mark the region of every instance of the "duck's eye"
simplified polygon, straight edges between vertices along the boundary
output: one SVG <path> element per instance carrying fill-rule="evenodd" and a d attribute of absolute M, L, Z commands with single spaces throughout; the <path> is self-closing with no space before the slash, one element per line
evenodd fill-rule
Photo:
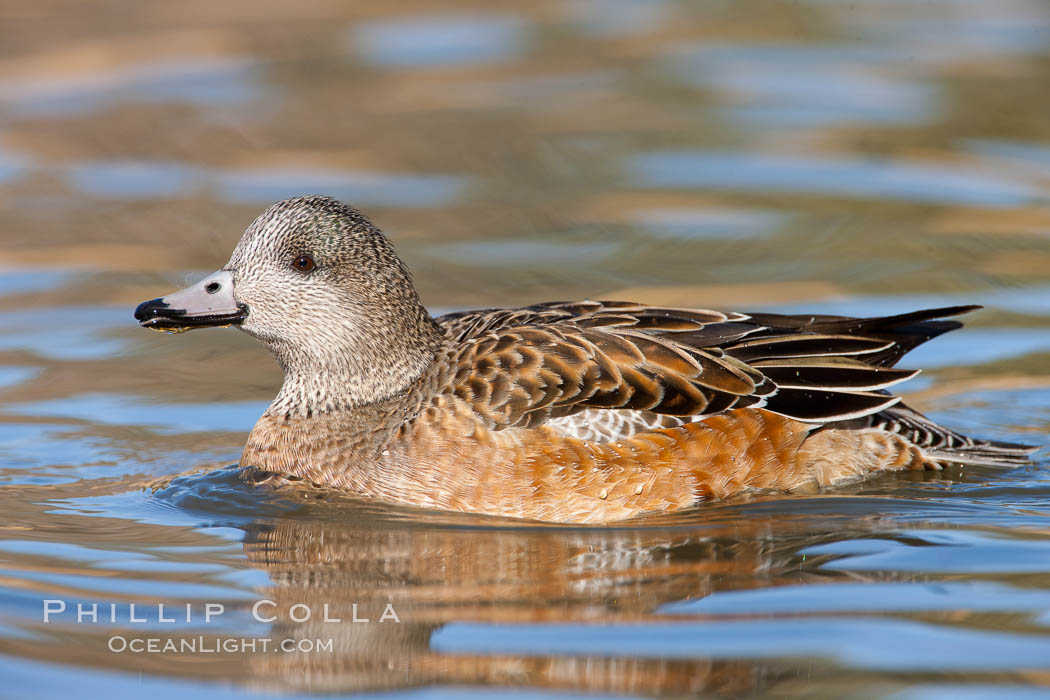
<path fill-rule="evenodd" d="M 316 264 L 313 258 L 307 255 L 301 255 L 294 260 L 292 264 L 294 269 L 300 272 L 307 273 L 315 269 Z"/>

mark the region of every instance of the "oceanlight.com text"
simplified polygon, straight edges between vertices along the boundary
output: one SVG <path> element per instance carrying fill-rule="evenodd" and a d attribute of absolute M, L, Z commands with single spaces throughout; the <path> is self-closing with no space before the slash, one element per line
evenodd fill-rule
<path fill-rule="evenodd" d="M 174 653 L 178 654 L 223 653 L 227 654 L 280 652 L 287 653 L 332 653 L 334 648 L 333 639 L 293 639 L 217 637 L 153 637 L 147 638 L 116 635 L 109 638 L 108 643 L 109 650 L 115 653 Z"/>

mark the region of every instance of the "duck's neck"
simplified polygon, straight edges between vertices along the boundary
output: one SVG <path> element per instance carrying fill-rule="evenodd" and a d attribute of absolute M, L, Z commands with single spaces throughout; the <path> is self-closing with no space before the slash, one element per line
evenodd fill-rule
<path fill-rule="evenodd" d="M 266 412 L 267 417 L 302 418 L 351 411 L 383 402 L 407 394 L 432 365 L 443 338 L 440 328 L 428 317 L 407 333 L 392 333 L 382 337 L 359 337 L 344 345 L 331 344 L 322 339 L 309 345 L 277 344 L 270 348 L 284 371 L 284 381 L 278 394 Z"/>

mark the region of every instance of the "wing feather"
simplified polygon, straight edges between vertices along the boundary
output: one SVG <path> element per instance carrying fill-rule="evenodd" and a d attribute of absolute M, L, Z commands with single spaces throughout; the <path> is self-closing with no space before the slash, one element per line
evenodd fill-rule
<path fill-rule="evenodd" d="M 746 406 L 762 407 L 802 421 L 821 423 L 851 420 L 885 411 L 900 400 L 884 390 L 913 376 L 917 372 L 891 368 L 900 356 L 923 341 L 960 325 L 955 321 L 935 320 L 966 311 L 974 307 L 953 307 L 871 319 L 824 316 L 749 315 L 697 309 L 658 308 L 617 301 L 584 301 L 541 304 L 517 309 L 495 309 L 446 315 L 438 319 L 449 337 L 446 384 L 449 392 L 467 402 L 492 428 L 535 427 L 548 421 L 561 420 L 582 412 L 617 411 L 635 418 L 608 422 L 630 428 L 658 422 L 653 416 L 687 420 Z"/>

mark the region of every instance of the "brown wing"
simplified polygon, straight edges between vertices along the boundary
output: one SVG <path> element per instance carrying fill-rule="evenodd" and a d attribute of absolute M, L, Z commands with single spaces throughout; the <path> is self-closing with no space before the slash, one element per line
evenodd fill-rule
<path fill-rule="evenodd" d="M 728 314 L 715 311 L 650 307 L 624 302 L 560 302 L 522 308 L 455 314 L 438 319 L 458 343 L 449 364 L 448 390 L 464 400 L 494 428 L 535 427 L 547 421 L 589 409 L 645 411 L 669 416 L 696 417 L 748 406 L 759 406 L 800 420 L 820 423 L 851 419 L 883 410 L 900 400 L 883 390 L 917 373 L 887 367 L 911 347 L 959 324 L 930 320 L 972 308 L 960 307 L 875 319 Z"/>
<path fill-rule="evenodd" d="M 488 332 L 533 325 L 539 326 L 565 324 L 580 328 L 593 327 L 630 327 L 651 332 L 698 331 L 707 328 L 707 333 L 717 342 L 729 339 L 718 334 L 730 329 L 723 327 L 710 328 L 713 324 L 743 321 L 748 318 L 746 314 L 698 309 L 684 309 L 653 307 L 630 302 L 585 300 L 577 302 L 548 302 L 520 308 L 497 308 L 450 313 L 436 319 L 453 341 L 463 341 L 480 336 Z M 734 326 L 729 334 L 741 337 L 756 329 L 745 326 Z"/>

